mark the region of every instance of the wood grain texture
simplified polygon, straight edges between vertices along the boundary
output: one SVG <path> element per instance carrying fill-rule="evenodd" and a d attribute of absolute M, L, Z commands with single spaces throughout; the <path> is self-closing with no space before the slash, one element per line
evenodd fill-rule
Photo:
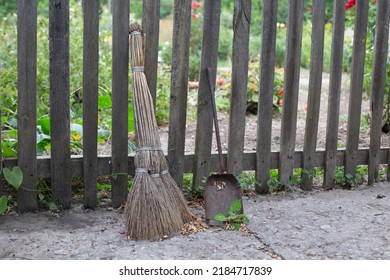
<path fill-rule="evenodd" d="M 70 92 L 69 77 L 69 1 L 64 0 L 49 1 L 49 34 L 50 56 L 50 116 L 51 120 L 50 124 L 51 130 L 51 180 L 53 199 L 65 208 L 70 208 L 71 204 L 71 175 L 70 152 L 70 115 L 69 96 Z"/>
<path fill-rule="evenodd" d="M 96 186 L 97 180 L 97 148 L 98 118 L 98 75 L 99 53 L 99 0 L 91 0 L 89 1 L 83 1 L 84 21 L 83 56 L 83 154 L 84 158 L 83 165 L 84 191 L 84 206 L 88 208 L 95 207 L 97 203 L 97 190 Z"/>
<path fill-rule="evenodd" d="M 372 76 L 371 80 L 372 82 L 370 91 L 371 95 L 371 111 L 370 134 L 370 148 L 368 170 L 368 183 L 370 184 L 374 183 L 378 176 L 378 160 L 381 143 L 383 107 L 385 93 L 386 73 L 386 59 L 382 59 L 388 56 L 388 51 L 390 8 L 390 2 L 381 0 L 377 2 L 378 7 L 377 10 L 375 38 L 373 59 Z"/>
<path fill-rule="evenodd" d="M 195 187 L 201 184 L 203 178 L 208 176 L 209 174 L 211 147 L 213 132 L 212 126 L 213 122 L 211 102 L 211 98 L 206 68 L 211 67 L 213 74 L 212 81 L 214 85 L 216 79 L 215 74 L 217 66 L 218 52 L 218 40 L 214 39 L 219 37 L 220 13 L 221 0 L 206 0 L 204 4 L 204 21 L 203 30 L 202 51 L 200 75 L 198 94 L 197 121 L 195 145 L 194 170 L 193 185 Z"/>
<path fill-rule="evenodd" d="M 305 131 L 304 144 L 304 158 L 303 167 L 305 172 L 303 172 L 301 188 L 305 190 L 311 189 L 312 185 L 312 174 L 314 170 L 313 158 L 316 150 L 318 129 L 321 94 L 323 63 L 324 41 L 325 19 L 325 0 L 318 0 L 313 1 L 312 12 L 312 40 L 310 66 L 310 72 L 308 96 L 307 110 Z"/>
<path fill-rule="evenodd" d="M 350 95 L 349 102 L 348 119 L 347 136 L 346 149 L 345 174 L 351 174 L 353 177 L 356 173 L 357 157 L 359 141 L 360 127 L 361 109 L 363 89 L 364 68 L 365 62 L 366 39 L 368 16 L 369 0 L 362 0 L 356 2 L 356 10 L 354 32 L 351 76 Z"/>
<path fill-rule="evenodd" d="M 185 144 L 185 137 L 187 110 L 188 77 L 189 63 L 190 30 L 191 24 L 191 0 L 179 1 L 174 1 L 174 19 L 173 28 L 172 51 L 171 93 L 170 98 L 169 136 L 168 145 L 168 152 L 169 172 L 179 186 L 183 183 L 184 162 Z"/>
<path fill-rule="evenodd" d="M 261 46 L 260 77 L 260 86 L 258 107 L 257 128 L 256 159 L 256 180 L 258 183 L 256 186 L 256 191 L 260 193 L 269 193 L 269 188 L 267 184 L 270 178 L 271 156 L 272 117 L 273 106 L 274 76 L 275 57 L 276 39 L 277 19 L 278 1 L 268 0 L 263 0 L 262 38 L 268 38 L 262 40 Z"/>
<path fill-rule="evenodd" d="M 157 75 L 158 58 L 159 36 L 160 12 L 160 0 L 143 0 L 142 21 L 142 25 L 144 37 L 145 57 L 145 69 L 144 71 L 152 98 L 153 98 L 154 108 L 156 108 Z"/>
<path fill-rule="evenodd" d="M 23 175 L 23 182 L 18 192 L 18 210 L 21 212 L 34 211 L 38 209 L 37 194 L 37 170 L 36 147 L 36 100 L 37 96 L 36 89 L 37 57 L 37 1 L 26 1 L 18 0 L 18 20 L 17 24 L 18 34 L 18 166 L 22 169 Z"/>
<path fill-rule="evenodd" d="M 303 18 L 304 0 L 289 0 L 288 17 L 288 22 L 287 26 L 288 30 L 286 44 L 285 78 L 284 83 L 284 89 L 282 117 L 282 126 L 281 130 L 279 180 L 282 184 L 286 184 L 291 178 L 293 172 L 294 160 L 293 156 L 295 148 L 296 133 L 297 113 L 299 86 L 301 52 L 302 38 Z"/>
<path fill-rule="evenodd" d="M 337 148 L 339 125 L 340 99 L 342 75 L 343 71 L 342 69 L 344 37 L 345 5 L 345 0 L 335 0 L 333 10 L 333 16 L 334 20 L 333 25 L 332 42 L 331 57 L 330 74 L 328 100 L 327 128 L 326 131 L 326 146 L 325 150 L 326 152 L 324 174 L 324 188 L 328 189 L 333 188 L 336 168 L 337 152 Z"/>
<path fill-rule="evenodd" d="M 128 170 L 128 149 L 127 145 L 128 141 L 128 94 L 129 48 L 129 0 L 118 0 L 113 2 L 113 40 L 112 63 L 112 174 L 118 175 L 112 177 L 112 203 L 113 207 L 118 207 L 125 203 L 127 194 Z"/>
<path fill-rule="evenodd" d="M 251 18 L 251 1 L 237 0 L 234 3 L 234 17 L 233 28 L 234 32 L 233 43 L 231 91 L 228 142 L 227 172 L 232 174 L 237 175 L 242 171 L 242 156 L 244 149 L 245 125 L 247 98 L 248 67 L 249 55 L 249 37 Z"/>

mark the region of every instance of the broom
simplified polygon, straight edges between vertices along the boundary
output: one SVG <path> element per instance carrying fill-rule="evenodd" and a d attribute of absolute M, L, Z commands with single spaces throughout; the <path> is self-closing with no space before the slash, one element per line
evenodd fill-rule
<path fill-rule="evenodd" d="M 137 240 L 150 239 L 169 234 L 179 231 L 186 223 L 194 219 L 193 214 L 188 210 L 186 200 L 175 182 L 168 172 L 168 165 L 164 154 L 162 150 L 154 111 L 153 102 L 143 70 L 144 64 L 144 55 L 143 40 L 140 25 L 136 23 L 130 24 L 130 44 L 132 71 L 132 85 L 135 126 L 137 149 L 134 160 L 134 164 L 136 169 L 132 187 L 128 195 L 125 212 L 125 216 L 127 231 L 127 238 Z"/>

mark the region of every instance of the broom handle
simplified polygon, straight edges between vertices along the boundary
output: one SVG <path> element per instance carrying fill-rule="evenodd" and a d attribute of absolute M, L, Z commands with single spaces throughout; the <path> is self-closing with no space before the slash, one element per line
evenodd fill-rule
<path fill-rule="evenodd" d="M 215 129 L 217 146 L 218 148 L 219 159 L 220 167 L 220 172 L 221 174 L 225 173 L 225 167 L 223 159 L 221 142 L 220 135 L 219 127 L 218 123 L 216 107 L 215 96 L 214 91 L 215 93 L 215 88 L 213 84 L 212 77 L 212 71 L 210 67 L 208 67 L 207 70 L 207 74 L 209 83 L 211 100 L 213 114 Z"/>

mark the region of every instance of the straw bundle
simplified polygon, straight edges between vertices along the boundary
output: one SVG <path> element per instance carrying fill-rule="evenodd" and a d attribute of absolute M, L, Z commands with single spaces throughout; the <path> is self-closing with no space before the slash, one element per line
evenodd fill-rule
<path fill-rule="evenodd" d="M 160 139 L 158 133 L 158 128 L 153 107 L 153 102 L 143 70 L 144 62 L 144 53 L 142 33 L 139 24 L 135 23 L 130 25 L 130 44 L 132 71 L 132 82 L 133 101 L 137 150 L 134 161 L 136 172 L 131 190 L 128 195 L 127 203 L 125 211 L 125 215 L 127 230 L 127 238 L 132 239 L 150 239 L 169 234 L 180 230 L 184 224 L 190 221 L 193 217 L 181 192 L 173 179 L 168 172 L 168 165 L 164 154 L 161 148 Z"/>

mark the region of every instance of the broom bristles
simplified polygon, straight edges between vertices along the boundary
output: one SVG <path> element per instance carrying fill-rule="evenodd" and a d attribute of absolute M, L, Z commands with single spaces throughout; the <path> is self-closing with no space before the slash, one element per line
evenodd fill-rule
<path fill-rule="evenodd" d="M 185 223 L 195 218 L 189 210 L 185 199 L 176 183 L 170 175 L 168 171 L 168 164 L 161 147 L 157 124 L 152 99 L 143 70 L 144 61 L 143 44 L 141 33 L 141 28 L 139 24 L 133 22 L 130 26 L 131 41 L 130 39 L 131 53 L 131 61 L 133 69 L 133 101 L 135 125 L 136 139 L 138 148 L 134 160 L 134 164 L 137 170 L 143 172 L 137 172 L 134 178 L 133 185 L 128 195 L 127 203 L 125 213 L 127 229 L 127 237 L 130 239 L 149 239 L 179 231 Z"/>
<path fill-rule="evenodd" d="M 162 235 L 167 235 L 180 230 L 183 225 L 182 219 L 178 212 L 168 207 L 161 194 L 160 189 L 155 183 L 153 178 L 148 173 L 140 173 L 135 175 L 132 187 L 129 193 L 125 212 L 127 228 L 127 238 L 136 240 L 145 239 L 151 239 L 156 238 Z"/>

